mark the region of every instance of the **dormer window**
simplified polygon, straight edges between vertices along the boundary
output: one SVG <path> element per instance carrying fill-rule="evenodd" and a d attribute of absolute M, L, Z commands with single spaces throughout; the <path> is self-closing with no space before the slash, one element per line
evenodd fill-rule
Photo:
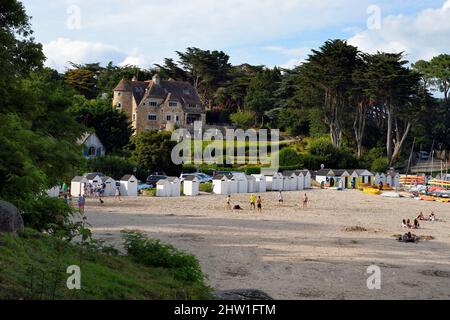
<path fill-rule="evenodd" d="M 150 106 L 155 107 L 159 104 L 158 103 L 154 101 L 151 101 L 150 104 Z"/>
<path fill-rule="evenodd" d="M 176 102 L 169 102 L 169 107 L 177 107 L 178 105 L 178 103 Z"/>
<path fill-rule="evenodd" d="M 191 94 L 190 90 L 185 89 L 184 91 L 183 89 L 183 94 L 186 95 L 190 95 Z"/>

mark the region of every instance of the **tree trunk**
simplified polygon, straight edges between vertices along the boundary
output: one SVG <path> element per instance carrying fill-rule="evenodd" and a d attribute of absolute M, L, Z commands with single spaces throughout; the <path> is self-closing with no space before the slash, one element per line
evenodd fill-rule
<path fill-rule="evenodd" d="M 389 164 L 393 163 L 392 162 L 392 127 L 393 117 L 391 107 L 390 105 L 387 105 L 386 109 L 387 117 L 387 137 L 386 144 L 387 152 L 387 156 Z"/>
<path fill-rule="evenodd" d="M 393 161 L 397 159 L 399 156 L 401 152 L 402 147 L 410 131 L 411 127 L 411 123 L 409 121 L 402 137 L 396 141 L 394 148 L 394 152 L 393 152 L 391 160 L 390 159 L 389 165 L 392 165 Z M 397 135 L 399 137 L 400 137 L 400 133 L 398 128 L 396 125 Z"/>
<path fill-rule="evenodd" d="M 353 126 L 355 135 L 355 139 L 357 144 L 357 151 L 358 157 L 362 157 L 362 144 L 365 130 L 366 120 L 366 109 L 363 101 L 358 106 L 356 110 L 355 120 Z"/>

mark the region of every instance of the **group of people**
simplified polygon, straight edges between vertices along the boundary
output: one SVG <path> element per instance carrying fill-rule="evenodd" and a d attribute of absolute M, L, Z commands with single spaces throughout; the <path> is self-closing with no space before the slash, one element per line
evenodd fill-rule
<path fill-rule="evenodd" d="M 414 219 L 414 223 L 412 224 L 410 219 L 403 219 L 402 224 L 402 228 L 414 229 L 418 229 L 420 228 L 420 224 L 419 221 L 429 221 L 433 222 L 436 221 L 436 216 L 434 212 L 431 212 L 431 213 L 427 219 L 423 213 L 424 212 L 420 212 L 418 216 Z"/>
<path fill-rule="evenodd" d="M 262 200 L 261 196 L 256 196 L 252 194 L 251 196 L 250 194 L 250 209 L 253 210 L 257 210 L 258 212 L 262 212 L 262 204 L 263 200 Z M 303 207 L 304 209 L 308 208 L 309 199 L 306 193 L 305 192 L 303 199 Z M 226 201 L 226 206 L 229 210 L 233 209 L 231 202 L 231 195 L 228 195 Z M 281 205 L 285 202 L 284 201 L 283 195 L 281 191 L 279 191 L 278 196 L 278 204 Z"/>

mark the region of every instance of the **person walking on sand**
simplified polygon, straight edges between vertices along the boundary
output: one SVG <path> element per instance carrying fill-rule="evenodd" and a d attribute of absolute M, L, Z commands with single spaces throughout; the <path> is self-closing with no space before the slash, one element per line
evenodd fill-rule
<path fill-rule="evenodd" d="M 307 194 L 305 193 L 303 201 L 303 208 L 306 209 L 308 208 L 308 204 L 309 200 Z"/>
<path fill-rule="evenodd" d="M 226 207 L 229 211 L 230 210 L 232 209 L 231 204 L 231 197 L 229 194 L 226 199 Z"/>
<path fill-rule="evenodd" d="M 262 211 L 262 201 L 261 196 L 258 196 L 257 200 L 256 201 L 257 205 L 257 209 L 260 214 Z"/>
<path fill-rule="evenodd" d="M 282 205 L 284 202 L 282 191 L 279 191 L 278 197 L 278 201 L 279 205 Z"/>
<path fill-rule="evenodd" d="M 78 199 L 78 208 L 80 212 L 80 213 L 84 214 L 85 210 L 85 203 L 86 199 L 85 199 L 84 195 L 79 194 Z"/>
<path fill-rule="evenodd" d="M 250 198 L 250 208 L 251 210 L 255 210 L 256 208 L 256 199 L 255 195 L 251 195 Z"/>
<path fill-rule="evenodd" d="M 121 201 L 120 194 L 120 190 L 118 186 L 115 191 L 115 199 L 117 203 L 117 201 L 119 202 Z"/>

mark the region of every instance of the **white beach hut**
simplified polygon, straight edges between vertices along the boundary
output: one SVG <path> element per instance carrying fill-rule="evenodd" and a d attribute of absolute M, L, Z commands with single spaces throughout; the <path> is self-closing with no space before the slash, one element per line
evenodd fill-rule
<path fill-rule="evenodd" d="M 233 175 L 228 175 L 227 178 L 227 190 L 229 195 L 238 193 L 239 189 L 238 179 Z"/>
<path fill-rule="evenodd" d="M 105 191 L 104 195 L 107 196 L 113 196 L 115 195 L 116 187 L 116 182 L 113 178 L 109 177 L 104 177 L 103 180 L 104 180 L 103 182 L 105 185 Z"/>
<path fill-rule="evenodd" d="M 251 175 L 247 175 L 246 177 L 248 185 L 247 193 L 253 193 L 258 192 L 256 188 L 257 188 L 256 182 L 256 178 L 255 177 Z"/>
<path fill-rule="evenodd" d="M 255 174 L 251 175 L 255 178 L 255 193 L 265 193 L 266 191 L 266 178 L 264 175 L 260 174 Z"/>
<path fill-rule="evenodd" d="M 198 196 L 199 194 L 199 190 L 200 182 L 197 177 L 193 176 L 187 176 L 184 178 L 183 185 L 183 193 L 187 196 Z"/>
<path fill-rule="evenodd" d="M 166 179 L 161 179 L 163 180 L 159 180 L 156 185 L 156 196 L 159 197 L 170 197 L 172 193 L 171 190 L 171 183 Z"/>
<path fill-rule="evenodd" d="M 120 183 L 120 192 L 122 196 L 126 196 L 137 197 L 138 195 L 138 182 L 137 178 L 133 175 L 126 175 L 121 178 Z"/>
<path fill-rule="evenodd" d="M 224 195 L 228 194 L 228 178 L 224 175 L 216 175 L 213 179 L 213 193 L 216 194 L 220 195 Z"/>
<path fill-rule="evenodd" d="M 397 172 L 393 171 L 389 171 L 386 175 L 386 184 L 394 188 L 400 187 L 400 174 Z"/>
<path fill-rule="evenodd" d="M 311 189 L 312 187 L 312 176 L 310 171 L 308 170 L 301 170 L 302 174 L 303 172 L 304 180 L 304 189 Z"/>
<path fill-rule="evenodd" d="M 175 177 L 170 177 L 167 179 L 170 183 L 171 185 L 170 192 L 171 190 L 170 196 L 173 197 L 180 197 L 181 195 L 181 183 L 179 178 Z"/>
<path fill-rule="evenodd" d="M 78 197 L 79 194 L 84 195 L 84 191 L 85 185 L 89 183 L 89 182 L 85 177 L 77 176 L 76 178 L 75 176 L 71 182 L 71 195 L 74 197 Z"/>
<path fill-rule="evenodd" d="M 303 171 L 298 171 L 296 172 L 297 176 L 297 185 L 296 190 L 304 190 L 305 188 L 305 176 Z"/>
<path fill-rule="evenodd" d="M 375 185 L 379 185 L 381 180 L 381 178 L 380 173 L 376 173 L 374 176 L 373 183 Z"/>
<path fill-rule="evenodd" d="M 233 175 L 237 182 L 237 193 L 247 193 L 248 191 L 248 182 L 247 177 L 245 173 L 237 172 L 235 173 L 233 173 Z"/>
<path fill-rule="evenodd" d="M 296 171 L 284 171 L 283 174 L 283 190 L 286 191 L 293 191 L 297 190 L 298 184 L 298 175 L 294 172 Z"/>
<path fill-rule="evenodd" d="M 101 176 L 97 174 L 93 173 L 94 174 L 87 174 L 85 177 L 88 181 L 94 188 L 102 184 L 103 182 L 103 180 Z"/>
<path fill-rule="evenodd" d="M 333 173 L 334 174 L 331 169 L 320 169 L 322 170 L 318 170 L 315 174 L 315 179 L 317 183 L 323 187 L 329 183 L 330 181 L 330 177 Z M 306 185 L 306 175 L 305 177 L 305 187 Z"/>

